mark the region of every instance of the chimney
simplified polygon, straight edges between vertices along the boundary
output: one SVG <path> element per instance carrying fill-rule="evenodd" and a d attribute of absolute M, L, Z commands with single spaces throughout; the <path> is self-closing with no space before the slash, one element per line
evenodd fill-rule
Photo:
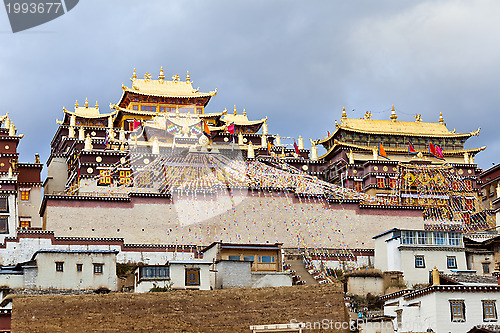
<path fill-rule="evenodd" d="M 440 283 L 439 271 L 438 270 L 436 265 L 432 271 L 432 285 L 439 285 Z"/>

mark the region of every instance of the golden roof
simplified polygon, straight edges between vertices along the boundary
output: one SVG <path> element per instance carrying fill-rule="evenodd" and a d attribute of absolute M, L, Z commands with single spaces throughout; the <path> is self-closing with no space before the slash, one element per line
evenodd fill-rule
<path fill-rule="evenodd" d="M 83 107 L 79 106 L 77 101 L 76 101 L 74 109 L 74 111 L 72 112 L 68 110 L 63 107 L 63 111 L 69 115 L 74 115 L 78 117 L 87 118 L 100 118 L 109 117 L 115 115 L 118 111 L 114 111 L 109 113 L 100 113 L 99 108 L 97 101 L 95 107 L 89 107 L 88 102 L 87 98 L 85 104 Z"/>
<path fill-rule="evenodd" d="M 225 113 L 223 118 L 220 119 L 228 124 L 234 123 L 235 125 L 244 126 L 255 125 L 262 124 L 267 121 L 267 117 L 260 120 L 252 121 L 248 120 L 248 118 L 244 109 L 243 114 L 237 114 L 236 110 L 236 106 L 232 115 L 227 113 L 227 109 L 223 111 Z"/>
<path fill-rule="evenodd" d="M 318 143 L 323 143 L 329 141 L 337 131 L 341 129 L 356 132 L 371 134 L 400 135 L 411 136 L 436 137 L 468 137 L 479 134 L 479 130 L 474 132 L 466 133 L 456 133 L 447 129 L 444 123 L 432 123 L 419 121 L 411 122 L 407 121 L 385 120 L 378 120 L 372 119 L 368 118 L 358 119 L 341 118 L 341 123 L 337 123 L 337 130 L 327 138 L 322 140 L 319 140 Z"/>
<path fill-rule="evenodd" d="M 181 81 L 178 74 L 172 76 L 172 81 L 164 80 L 163 68 L 162 70 L 161 68 L 158 80 L 152 79 L 150 74 L 147 72 L 143 79 L 138 79 L 135 73 L 131 79 L 132 83 L 131 89 L 123 85 L 122 86 L 122 90 L 134 93 L 163 97 L 186 98 L 207 97 L 211 97 L 217 95 L 217 90 L 206 93 L 199 92 L 199 88 L 195 89 L 193 88 L 191 79 L 188 73 L 186 81 Z"/>
<path fill-rule="evenodd" d="M 324 154 L 318 159 L 326 158 L 335 148 L 340 146 L 357 149 L 365 151 L 372 153 L 373 149 L 378 149 L 378 145 L 374 146 L 359 145 L 345 142 L 337 140 L 334 140 L 334 145 Z M 478 153 L 486 149 L 486 146 L 483 146 L 479 148 L 466 149 L 446 150 L 442 150 L 443 156 L 461 155 L 465 153 L 474 154 Z M 384 146 L 384 150 L 389 153 L 400 154 L 408 154 L 408 148 L 395 148 Z M 425 155 L 429 154 L 429 149 L 415 149 L 416 152 L 421 152 Z"/>

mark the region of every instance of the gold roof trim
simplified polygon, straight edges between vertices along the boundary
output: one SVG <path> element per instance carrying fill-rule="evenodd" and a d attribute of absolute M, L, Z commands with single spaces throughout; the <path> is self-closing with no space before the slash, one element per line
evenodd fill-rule
<path fill-rule="evenodd" d="M 267 117 L 260 120 L 252 121 L 248 120 L 248 118 L 246 114 L 225 114 L 223 118 L 220 119 L 228 124 L 233 123 L 239 126 L 245 126 L 262 124 L 267 121 Z"/>
<path fill-rule="evenodd" d="M 84 107 L 75 106 L 75 111 L 73 112 L 68 110 L 63 107 L 63 111 L 71 116 L 72 115 L 73 115 L 84 118 L 93 119 L 108 117 L 113 116 L 118 112 L 116 110 L 112 112 L 108 113 L 100 113 L 98 107 Z M 97 106 L 97 102 L 96 101 L 96 106 Z"/>
<path fill-rule="evenodd" d="M 131 89 L 122 84 L 122 89 L 129 92 L 155 96 L 166 97 L 186 98 L 195 97 L 214 97 L 217 93 L 217 89 L 208 93 L 203 93 L 199 92 L 199 88 L 194 89 L 192 85 L 193 83 L 188 75 L 187 81 L 181 81 L 178 75 L 174 75 L 171 81 L 167 80 L 164 80 L 164 75 L 162 70 L 160 74 L 160 79 L 156 80 L 152 79 L 149 73 L 146 74 L 144 79 L 139 79 L 135 77 L 131 78 L 132 84 Z"/>

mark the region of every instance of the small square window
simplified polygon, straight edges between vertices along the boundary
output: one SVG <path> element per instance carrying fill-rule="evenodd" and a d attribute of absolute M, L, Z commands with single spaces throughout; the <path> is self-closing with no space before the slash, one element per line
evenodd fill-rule
<path fill-rule="evenodd" d="M 485 274 L 489 274 L 490 272 L 490 263 L 482 263 L 482 267 L 484 275 Z"/>
<path fill-rule="evenodd" d="M 20 190 L 20 193 L 21 201 L 29 201 L 30 199 L 30 190 L 28 189 L 29 190 L 25 189 L 21 189 L 23 190 Z"/>
<path fill-rule="evenodd" d="M 7 197 L 0 197 L 0 212 L 8 212 L 8 202 Z"/>
<path fill-rule="evenodd" d="M 425 263 L 424 256 L 418 255 L 420 256 L 415 256 L 415 267 L 418 268 L 425 268 Z"/>
<path fill-rule="evenodd" d="M 453 268 L 457 268 L 457 266 L 456 257 L 454 256 L 448 256 L 447 259 L 447 268 L 451 269 Z"/>
<path fill-rule="evenodd" d="M 186 279 L 185 284 L 188 285 L 199 286 L 200 284 L 200 270 L 197 268 L 186 268 L 185 272 L 186 276 Z"/>
<path fill-rule="evenodd" d="M 94 265 L 94 274 L 102 274 L 103 272 L 103 265 L 105 264 L 97 263 L 92 264 Z"/>
<path fill-rule="evenodd" d="M 82 272 L 83 268 L 83 264 L 76 264 L 76 268 L 77 272 Z"/>
<path fill-rule="evenodd" d="M 56 271 L 59 272 L 63 272 L 64 266 L 64 262 L 57 262 L 55 263 L 56 269 Z"/>

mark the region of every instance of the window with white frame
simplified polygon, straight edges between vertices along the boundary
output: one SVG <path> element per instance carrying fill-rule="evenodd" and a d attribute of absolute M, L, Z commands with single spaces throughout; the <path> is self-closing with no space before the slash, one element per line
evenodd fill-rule
<path fill-rule="evenodd" d="M 450 305 L 451 321 L 454 322 L 464 322 L 466 321 L 465 312 L 465 304 L 464 300 L 450 300 Z"/>
<path fill-rule="evenodd" d="M 493 321 L 497 321 L 496 301 L 494 300 L 484 300 L 482 301 L 483 311 L 483 321 L 489 321 L 487 322 Z"/>
<path fill-rule="evenodd" d="M 447 256 L 447 268 L 450 269 L 457 268 L 457 265 L 456 256 Z"/>
<path fill-rule="evenodd" d="M 415 268 L 425 268 L 425 260 L 423 255 L 416 255 L 415 258 Z"/>

